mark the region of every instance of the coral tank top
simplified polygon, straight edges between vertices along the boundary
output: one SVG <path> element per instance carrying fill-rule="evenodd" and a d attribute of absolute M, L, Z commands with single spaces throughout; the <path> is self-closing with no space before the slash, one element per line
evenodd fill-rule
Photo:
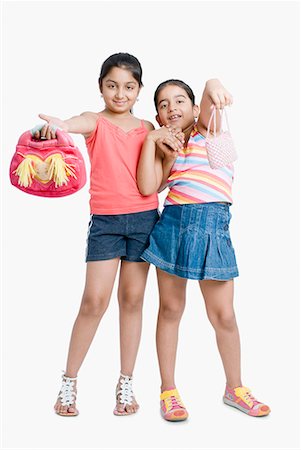
<path fill-rule="evenodd" d="M 132 129 L 128 133 L 102 116 L 100 116 L 96 123 L 96 127 L 92 134 L 86 139 L 86 143 L 91 164 L 90 185 L 90 210 L 91 214 L 107 215 L 125 214 L 145 211 L 158 208 L 158 197 L 157 193 L 147 196 L 141 195 L 137 187 L 136 176 L 137 167 L 143 143 L 148 131 L 142 120 L 140 127 Z"/>

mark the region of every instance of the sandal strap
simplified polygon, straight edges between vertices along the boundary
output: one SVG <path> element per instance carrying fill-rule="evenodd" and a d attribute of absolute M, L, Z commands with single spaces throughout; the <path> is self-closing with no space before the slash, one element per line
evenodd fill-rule
<path fill-rule="evenodd" d="M 120 403 L 126 405 L 131 405 L 134 397 L 132 386 L 133 379 L 132 375 L 131 377 L 120 373 L 120 378 L 118 383 L 120 385 L 118 391 L 118 385 L 117 386 L 116 393 L 116 397 L 119 402 Z"/>
<path fill-rule="evenodd" d="M 59 393 L 59 397 L 60 401 L 63 406 L 69 406 L 75 403 L 76 397 L 76 393 L 74 390 L 75 381 L 77 380 L 77 377 L 74 378 L 68 377 L 63 372 L 62 379 L 62 385 Z"/>

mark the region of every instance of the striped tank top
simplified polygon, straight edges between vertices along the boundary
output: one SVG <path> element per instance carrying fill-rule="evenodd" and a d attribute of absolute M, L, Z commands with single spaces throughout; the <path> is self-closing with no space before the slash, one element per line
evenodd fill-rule
<path fill-rule="evenodd" d="M 186 147 L 179 152 L 178 156 L 173 165 L 167 182 L 170 189 L 163 206 L 199 203 L 218 202 L 227 202 L 232 204 L 232 184 L 234 176 L 234 169 L 232 163 L 220 169 L 212 169 L 209 164 L 205 144 L 205 137 L 200 134 L 195 124 Z"/>

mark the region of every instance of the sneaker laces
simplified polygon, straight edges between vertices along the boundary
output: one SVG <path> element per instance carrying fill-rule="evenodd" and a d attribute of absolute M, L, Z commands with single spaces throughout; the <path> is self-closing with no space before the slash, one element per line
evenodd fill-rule
<path fill-rule="evenodd" d="M 119 397 L 118 401 L 122 404 L 127 405 L 131 405 L 134 396 L 132 386 L 133 378 L 122 374 L 120 374 L 119 387 L 119 389 L 116 394 L 117 398 Z"/>
<path fill-rule="evenodd" d="M 76 393 L 73 388 L 75 384 L 74 381 L 78 378 L 74 378 L 66 377 L 63 373 L 62 378 L 63 379 L 61 389 L 59 393 L 59 397 L 62 404 L 64 406 L 68 405 L 68 406 L 72 405 L 75 401 L 76 397 Z"/>
<path fill-rule="evenodd" d="M 250 389 L 246 387 L 238 387 L 240 388 L 235 388 L 235 395 L 236 395 L 240 398 L 251 408 L 255 405 L 259 403 L 251 393 Z"/>
<path fill-rule="evenodd" d="M 170 396 L 165 399 L 166 403 L 167 411 L 169 411 L 177 409 L 185 409 L 185 408 L 180 397 L 178 393 L 172 393 L 174 394 Z"/>

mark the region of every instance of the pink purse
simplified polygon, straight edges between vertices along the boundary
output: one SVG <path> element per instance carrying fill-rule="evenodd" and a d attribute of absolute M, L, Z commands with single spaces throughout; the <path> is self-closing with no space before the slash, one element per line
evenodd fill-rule
<path fill-rule="evenodd" d="M 212 169 L 216 169 L 227 166 L 229 164 L 233 163 L 237 159 L 237 155 L 232 137 L 230 133 L 229 125 L 226 111 L 222 108 L 221 117 L 221 121 L 220 134 L 216 136 L 216 108 L 214 108 L 210 117 L 208 125 L 205 143 L 209 164 Z M 222 121 L 224 112 L 226 119 L 228 131 L 222 131 Z M 213 118 L 214 122 L 214 136 L 211 138 L 209 138 L 210 126 Z"/>
<path fill-rule="evenodd" d="M 69 134 L 57 128 L 56 133 L 57 138 L 48 140 L 35 140 L 32 136 L 32 131 L 27 131 L 22 134 L 19 140 L 10 165 L 10 178 L 12 185 L 29 194 L 46 197 L 60 197 L 69 195 L 75 193 L 85 185 L 86 181 L 86 171 L 83 157 L 79 150 L 75 145 Z"/>

